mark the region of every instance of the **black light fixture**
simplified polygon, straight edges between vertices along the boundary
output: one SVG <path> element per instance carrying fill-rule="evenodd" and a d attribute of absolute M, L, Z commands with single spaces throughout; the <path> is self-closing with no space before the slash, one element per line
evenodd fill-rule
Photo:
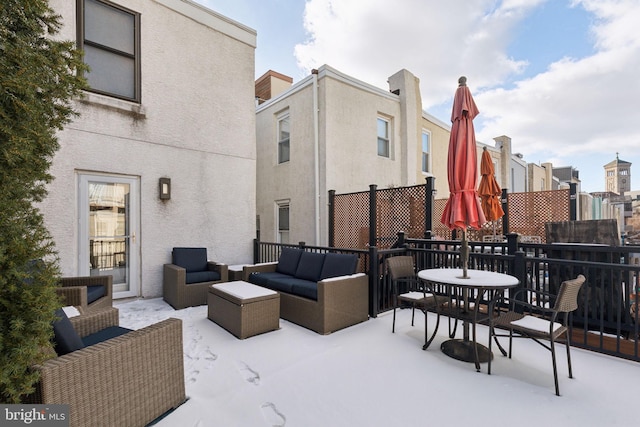
<path fill-rule="evenodd" d="M 169 200 L 171 197 L 171 179 L 169 178 L 160 178 L 159 181 L 159 199 L 164 200 Z"/>

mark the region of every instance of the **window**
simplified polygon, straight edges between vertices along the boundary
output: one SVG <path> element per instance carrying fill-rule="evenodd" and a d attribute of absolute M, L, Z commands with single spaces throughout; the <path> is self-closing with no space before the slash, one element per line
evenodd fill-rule
<path fill-rule="evenodd" d="M 289 212 L 290 214 L 289 201 L 285 202 L 279 202 L 277 205 L 277 243 L 289 243 Z"/>
<path fill-rule="evenodd" d="M 628 172 L 630 172 L 626 169 L 621 169 L 620 171 L 620 175 L 626 175 L 624 176 L 628 175 Z"/>
<path fill-rule="evenodd" d="M 390 157 L 389 125 L 389 121 L 382 118 L 377 118 L 377 151 L 379 156 Z"/>
<path fill-rule="evenodd" d="M 278 163 L 282 163 L 290 161 L 290 118 L 288 113 L 283 115 L 278 118 L 277 126 L 278 144 Z"/>
<path fill-rule="evenodd" d="M 140 102 L 140 14 L 136 13 L 102 0 L 78 0 L 78 46 L 84 50 L 84 61 L 91 68 L 85 75 L 88 81 L 91 91 L 123 99 Z"/>
<path fill-rule="evenodd" d="M 424 129 L 422 132 L 422 172 L 427 173 L 431 172 L 430 145 L 430 133 Z"/>
<path fill-rule="evenodd" d="M 546 189 L 545 184 L 545 180 L 546 179 L 542 178 L 540 183 L 541 185 L 540 190 L 543 191 Z"/>

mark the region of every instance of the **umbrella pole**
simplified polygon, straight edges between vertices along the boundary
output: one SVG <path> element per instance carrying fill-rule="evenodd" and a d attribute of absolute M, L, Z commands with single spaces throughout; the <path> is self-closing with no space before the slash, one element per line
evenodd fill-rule
<path fill-rule="evenodd" d="M 466 234 L 466 230 L 462 229 L 462 240 L 461 245 L 460 252 L 462 259 L 463 274 L 462 278 L 468 278 L 468 273 L 467 275 L 468 270 L 469 248 L 467 239 Z"/>

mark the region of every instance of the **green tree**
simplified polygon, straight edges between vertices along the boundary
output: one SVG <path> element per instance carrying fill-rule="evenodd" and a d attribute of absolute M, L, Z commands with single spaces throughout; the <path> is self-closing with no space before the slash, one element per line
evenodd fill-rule
<path fill-rule="evenodd" d="M 59 276 L 58 261 L 53 242 L 37 206 L 46 197 L 46 186 L 53 178 L 48 171 L 58 147 L 57 132 L 74 117 L 73 100 L 79 97 L 87 82 L 81 77 L 85 67 L 80 53 L 72 42 L 55 39 L 61 27 L 61 17 L 50 8 L 47 0 L 1 0 L 0 5 L 0 402 L 18 403 L 24 395 L 32 392 L 38 377 L 29 367 L 46 359 L 45 349 L 49 347 L 55 309 L 61 306 L 54 290 Z"/>

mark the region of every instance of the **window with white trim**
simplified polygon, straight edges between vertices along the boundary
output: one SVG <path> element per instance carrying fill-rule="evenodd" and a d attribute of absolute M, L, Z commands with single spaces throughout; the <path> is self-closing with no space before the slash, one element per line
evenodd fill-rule
<path fill-rule="evenodd" d="M 140 62 L 140 14 L 104 0 L 77 0 L 78 20 L 78 47 L 84 51 L 84 62 L 91 68 L 85 75 L 90 87 L 90 91 L 136 102 L 140 102 L 141 95 L 140 80 L 141 71 Z"/>
<path fill-rule="evenodd" d="M 280 202 L 277 202 L 277 243 L 290 243 L 289 238 L 289 226 L 290 210 L 289 201 L 284 201 Z"/>
<path fill-rule="evenodd" d="M 282 163 L 290 161 L 290 117 L 288 112 L 279 116 L 277 120 L 277 127 L 278 149 L 278 163 Z"/>
<path fill-rule="evenodd" d="M 390 158 L 390 139 L 389 135 L 390 125 L 389 120 L 379 117 L 377 119 L 377 152 L 379 156 Z"/>
<path fill-rule="evenodd" d="M 431 134 L 426 130 L 422 130 L 422 169 L 421 169 L 423 173 L 431 173 Z"/>

